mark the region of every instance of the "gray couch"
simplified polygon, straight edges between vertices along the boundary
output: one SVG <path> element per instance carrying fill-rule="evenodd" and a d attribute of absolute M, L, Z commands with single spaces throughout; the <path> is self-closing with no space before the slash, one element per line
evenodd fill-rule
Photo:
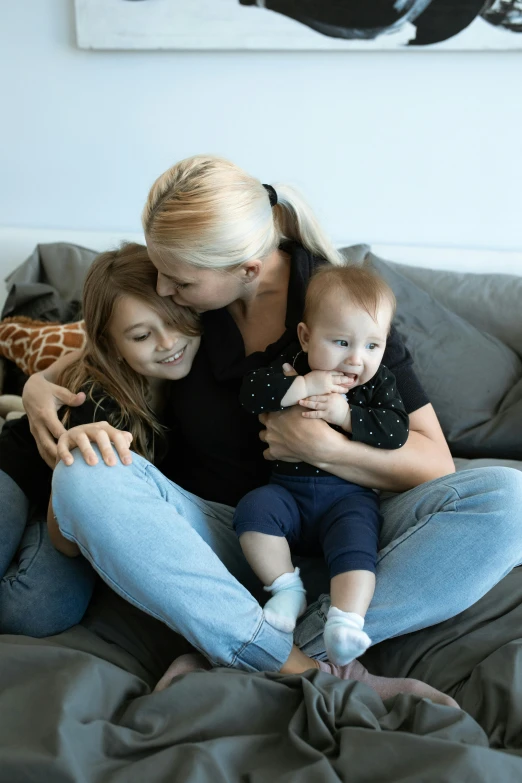
<path fill-rule="evenodd" d="M 185 651 L 182 640 L 155 619 L 142 613 L 101 584 L 82 624 L 48 640 L 0 635 L 0 781 L 155 783 L 170 780 L 204 783 L 247 781 L 354 781 L 485 783 L 522 780 L 522 568 L 515 569 L 475 605 L 444 623 L 373 646 L 363 660 L 372 673 L 422 679 L 454 696 L 464 711 L 457 711 L 404 695 L 382 702 L 374 691 L 361 683 L 337 680 L 316 670 L 297 677 L 219 669 L 180 676 L 163 693 L 150 693 L 155 683 L 173 657 Z M 373 263 L 392 285 L 399 301 L 397 324 L 415 358 L 417 369 L 438 414 L 459 468 L 501 463 L 522 469 L 521 362 L 522 352 L 522 278 L 497 275 L 463 275 L 390 265 L 371 255 L 366 247 L 346 250 L 352 261 Z M 42 268 L 58 287 L 65 280 L 75 285 L 75 275 L 61 275 L 49 245 L 44 258 L 22 272 L 28 279 Z M 72 260 L 62 245 L 60 259 Z"/>

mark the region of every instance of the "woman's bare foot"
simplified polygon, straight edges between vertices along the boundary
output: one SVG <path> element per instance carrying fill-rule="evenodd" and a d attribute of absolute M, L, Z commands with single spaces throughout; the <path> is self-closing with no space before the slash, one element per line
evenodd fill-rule
<path fill-rule="evenodd" d="M 370 674 L 362 664 L 356 660 L 345 666 L 339 666 L 309 658 L 297 648 L 293 647 L 292 652 L 280 671 L 284 674 L 299 674 L 312 669 L 318 669 L 344 680 L 352 680 L 364 683 L 373 689 L 383 700 L 397 695 L 401 693 L 409 693 L 421 698 L 427 698 L 434 702 L 460 709 L 459 705 L 452 698 L 421 681 L 409 678 L 386 678 Z M 154 692 L 158 692 L 168 688 L 175 676 L 199 670 L 208 670 L 213 667 L 204 656 L 198 653 L 184 654 L 175 659 L 155 687 Z"/>
<path fill-rule="evenodd" d="M 210 670 L 212 667 L 208 660 L 202 655 L 198 653 L 189 653 L 180 656 L 174 660 L 156 686 L 153 692 L 158 692 L 167 688 L 176 676 L 199 670 Z"/>
<path fill-rule="evenodd" d="M 302 652 L 299 648 L 294 645 L 287 660 L 280 670 L 280 673 L 285 674 L 299 674 L 314 668 L 319 668 L 319 662 L 309 657 Z"/>
<path fill-rule="evenodd" d="M 434 702 L 459 709 L 458 703 L 450 697 L 425 683 L 415 679 L 407 678 L 388 678 L 372 675 L 367 670 L 357 659 L 356 660 L 345 666 L 336 666 L 328 662 L 317 662 L 320 670 L 334 675 L 344 680 L 353 680 L 364 683 L 373 689 L 383 700 L 397 695 L 401 693 L 409 693 L 422 698 L 427 698 Z"/>

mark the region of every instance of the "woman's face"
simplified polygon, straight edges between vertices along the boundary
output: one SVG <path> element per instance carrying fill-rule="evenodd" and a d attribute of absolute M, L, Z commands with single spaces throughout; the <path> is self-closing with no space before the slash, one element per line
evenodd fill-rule
<path fill-rule="evenodd" d="M 199 313 L 226 307 L 241 297 L 244 292 L 241 282 L 240 267 L 230 271 L 224 269 L 220 270 L 206 269 L 193 266 L 181 261 L 163 260 L 149 243 L 148 248 L 149 255 L 158 272 L 158 277 L 156 291 L 161 296 L 169 296 L 178 305 L 191 307 Z"/>
<path fill-rule="evenodd" d="M 178 380 L 188 375 L 200 344 L 200 336 L 186 336 L 171 325 L 166 323 L 154 309 L 144 301 L 131 296 L 123 296 L 117 301 L 109 327 L 109 332 L 121 360 L 125 360 L 134 371 L 148 378 L 157 378 L 165 380 Z"/>

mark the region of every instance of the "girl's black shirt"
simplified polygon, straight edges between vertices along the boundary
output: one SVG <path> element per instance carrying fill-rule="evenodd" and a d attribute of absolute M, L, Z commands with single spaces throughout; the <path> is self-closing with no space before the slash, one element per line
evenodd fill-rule
<path fill-rule="evenodd" d="M 47 508 L 51 492 L 52 472 L 38 452 L 36 442 L 31 433 L 28 419 L 25 415 L 19 418 L 7 421 L 0 432 L 0 468 L 15 481 L 34 506 L 43 510 Z M 103 396 L 99 404 L 88 396 L 85 402 L 79 407 L 70 408 L 70 416 L 66 425 L 67 429 L 84 424 L 108 420 L 120 414 L 120 409 L 116 402 L 110 398 Z M 65 406 L 57 413 L 60 417 L 66 411 Z"/>
<path fill-rule="evenodd" d="M 240 391 L 243 377 L 272 363 L 287 350 L 297 337 L 297 325 L 302 320 L 306 290 L 310 277 L 317 268 L 326 262 L 315 257 L 297 243 L 287 243 L 282 248 L 291 256 L 291 266 L 284 334 L 264 351 L 256 352 L 246 357 L 242 335 L 227 309 L 208 311 L 202 315 L 204 335 L 191 371 L 186 378 L 172 383 L 167 425 L 171 428 L 169 453 L 161 467 L 166 476 L 201 498 L 234 506 L 247 492 L 268 482 L 273 463 L 262 458 L 267 445 L 258 439 L 263 428 L 256 415 L 247 412 L 240 404 Z M 393 326 L 382 361 L 394 375 L 406 412 L 410 413 L 426 405 L 429 401 L 413 370 L 411 356 Z"/>

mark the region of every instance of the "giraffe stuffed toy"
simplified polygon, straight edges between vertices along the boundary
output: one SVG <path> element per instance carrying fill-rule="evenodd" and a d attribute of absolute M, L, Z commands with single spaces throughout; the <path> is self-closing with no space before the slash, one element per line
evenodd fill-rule
<path fill-rule="evenodd" d="M 86 343 L 86 338 L 83 321 L 66 324 L 36 321 L 23 316 L 9 317 L 0 322 L 0 355 L 14 362 L 27 376 L 46 369 L 61 356 L 75 350 L 82 349 Z"/>

